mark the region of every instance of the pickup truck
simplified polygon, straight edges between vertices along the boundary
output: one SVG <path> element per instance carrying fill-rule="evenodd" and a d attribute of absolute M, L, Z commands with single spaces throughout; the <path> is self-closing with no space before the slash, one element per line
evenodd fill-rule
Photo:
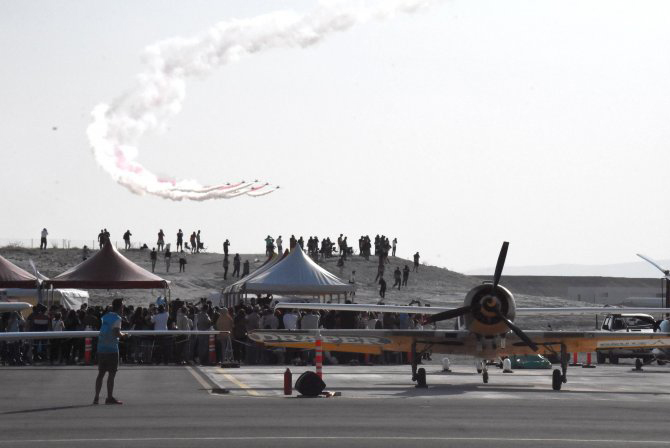
<path fill-rule="evenodd" d="M 653 333 L 656 328 L 656 321 L 651 315 L 645 314 L 612 314 L 606 316 L 601 326 L 601 330 L 606 331 L 620 332 Z M 611 349 L 607 350 L 597 350 L 597 361 L 601 364 L 608 360 L 612 364 L 618 364 L 619 358 L 635 358 L 648 361 L 654 358 L 651 349 Z"/>

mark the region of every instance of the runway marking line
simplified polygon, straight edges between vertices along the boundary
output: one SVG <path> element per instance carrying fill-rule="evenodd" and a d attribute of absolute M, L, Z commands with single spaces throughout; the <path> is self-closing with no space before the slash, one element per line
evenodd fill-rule
<path fill-rule="evenodd" d="M 212 386 L 205 381 L 192 367 L 187 365 L 186 368 L 201 386 L 211 395 L 213 395 L 212 392 Z"/>
<path fill-rule="evenodd" d="M 231 437 L 158 437 L 136 438 L 91 438 L 69 439 L 52 439 L 0 440 L 0 445 L 31 444 L 80 443 L 103 442 L 143 442 L 166 441 L 251 441 L 274 440 L 380 440 L 435 441 L 459 441 L 463 442 L 474 441 L 507 442 L 548 442 L 570 444 L 586 444 L 590 443 L 627 445 L 636 444 L 670 445 L 670 441 L 662 440 L 625 440 L 603 439 L 571 439 L 549 438 L 513 438 L 491 437 L 408 437 L 398 436 L 364 436 L 360 437 L 352 436 L 279 436 L 257 437 L 250 436 L 242 437 L 229 436 Z"/>
<path fill-rule="evenodd" d="M 260 394 L 256 391 L 251 388 L 251 387 L 240 381 L 230 374 L 224 372 L 223 376 L 230 381 L 239 387 L 245 390 L 247 394 L 251 395 L 252 396 L 260 396 Z"/>

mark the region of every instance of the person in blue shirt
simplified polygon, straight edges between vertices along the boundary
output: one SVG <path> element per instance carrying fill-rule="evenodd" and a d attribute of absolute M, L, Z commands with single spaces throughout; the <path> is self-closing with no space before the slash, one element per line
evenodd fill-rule
<path fill-rule="evenodd" d="M 659 331 L 665 333 L 670 333 L 670 314 L 666 314 L 666 316 L 665 320 L 661 321 L 660 325 L 659 326 Z"/>
<path fill-rule="evenodd" d="M 122 298 L 113 299 L 111 311 L 102 316 L 97 348 L 98 364 L 99 371 L 96 379 L 95 390 L 95 395 L 93 404 L 99 404 L 99 396 L 102 386 L 103 379 L 106 373 L 108 374 L 107 385 L 107 398 L 104 404 L 122 404 L 122 402 L 113 397 L 113 393 L 115 376 L 118 369 L 119 361 L 119 338 L 125 336 L 121 331 L 121 326 L 122 320 L 121 316 L 124 307 Z"/>

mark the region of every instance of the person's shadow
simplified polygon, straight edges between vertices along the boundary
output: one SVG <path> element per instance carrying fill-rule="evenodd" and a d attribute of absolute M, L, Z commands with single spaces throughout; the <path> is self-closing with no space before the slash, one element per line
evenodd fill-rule
<path fill-rule="evenodd" d="M 37 408 L 20 410 L 12 411 L 0 412 L 0 415 L 8 415 L 17 414 L 32 413 L 48 411 L 52 411 L 72 409 L 83 408 L 93 406 L 92 404 L 88 404 L 84 405 L 77 405 L 63 406 L 53 407 Z"/>

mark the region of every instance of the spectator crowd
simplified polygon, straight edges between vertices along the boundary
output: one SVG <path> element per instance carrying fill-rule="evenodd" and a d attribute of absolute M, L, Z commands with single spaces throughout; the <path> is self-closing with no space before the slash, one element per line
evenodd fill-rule
<path fill-rule="evenodd" d="M 250 331 L 262 329 L 422 329 L 422 316 L 402 313 L 375 313 L 343 311 L 308 311 L 271 309 L 272 298 L 248 300 L 230 308 L 220 307 L 203 298 L 197 303 L 188 303 L 178 299 L 168 303 L 161 298 L 145 307 L 126 306 L 122 315 L 122 330 L 216 330 L 230 333 L 217 336 L 215 341 L 216 363 L 233 362 L 248 364 L 302 364 L 313 361 L 313 352 L 309 350 L 287 349 L 265 347 L 247 338 Z M 202 365 L 211 364 L 209 336 L 205 335 L 133 336 L 120 342 L 120 359 L 123 364 L 179 364 L 196 363 Z M 53 305 L 49 308 L 37 304 L 26 319 L 18 312 L 4 313 L 0 320 L 0 332 L 100 330 L 101 316 L 110 311 L 110 307 L 89 306 L 85 304 L 78 310 L 68 310 L 59 305 Z M 85 339 L 77 337 L 61 339 L 0 341 L 0 364 L 14 366 L 37 364 L 84 364 Z M 344 362 L 355 363 L 362 362 L 362 357 L 349 353 L 327 353 L 325 362 L 334 364 Z M 389 354 L 374 360 L 378 362 L 402 362 L 402 356 Z M 92 341 L 91 361 L 96 361 L 96 341 Z"/>

